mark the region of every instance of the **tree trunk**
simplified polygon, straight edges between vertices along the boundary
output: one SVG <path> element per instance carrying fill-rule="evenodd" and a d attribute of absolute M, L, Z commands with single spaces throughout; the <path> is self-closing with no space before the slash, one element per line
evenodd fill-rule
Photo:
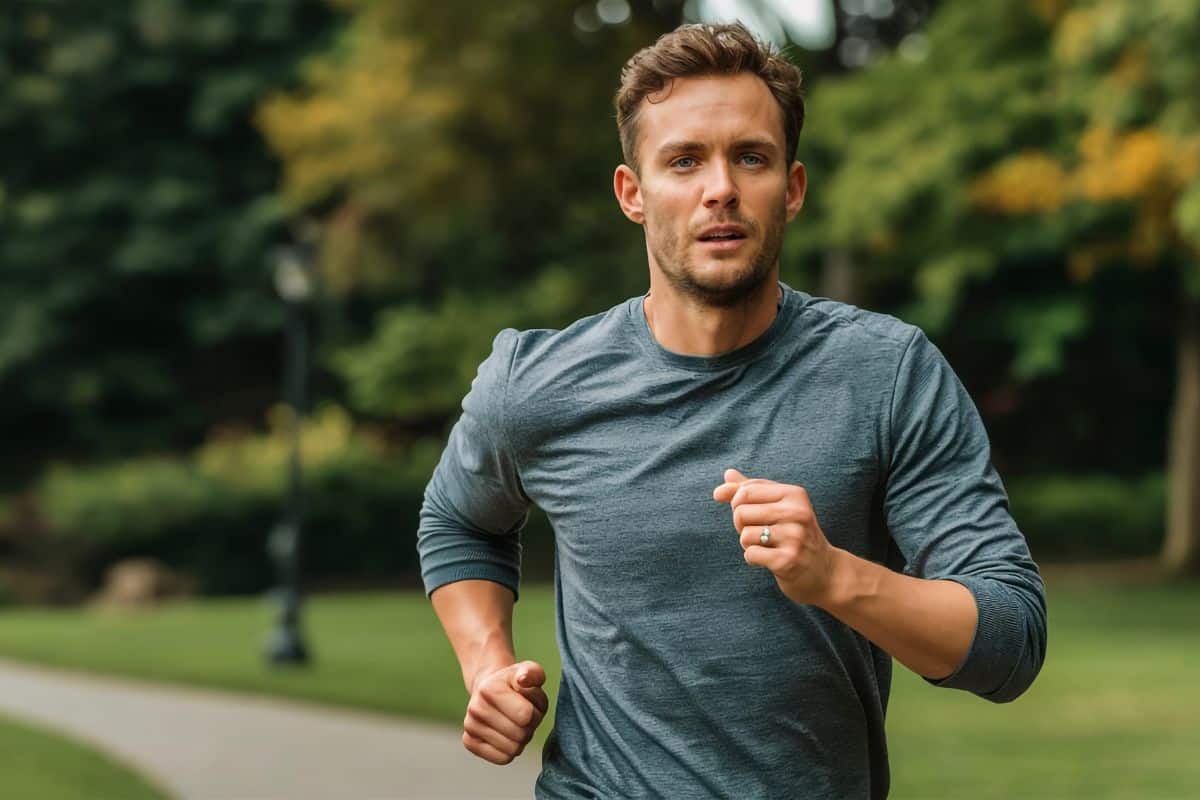
<path fill-rule="evenodd" d="M 1167 528 L 1162 556 L 1166 569 L 1173 574 L 1200 574 L 1200 304 L 1188 297 L 1184 302 L 1180 322 L 1176 387 L 1171 414 L 1168 445 Z"/>
<path fill-rule="evenodd" d="M 859 305 L 859 296 L 856 269 L 849 252 L 843 249 L 833 249 L 826 252 L 822 265 L 818 295 L 854 305 Z"/>

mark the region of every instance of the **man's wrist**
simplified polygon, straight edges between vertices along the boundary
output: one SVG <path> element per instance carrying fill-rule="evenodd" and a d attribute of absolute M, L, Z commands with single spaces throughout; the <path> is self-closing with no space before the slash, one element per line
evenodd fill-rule
<path fill-rule="evenodd" d="M 477 662 L 471 674 L 464 676 L 468 693 L 473 695 L 477 684 L 481 679 L 494 672 L 516 663 L 517 659 L 511 650 L 498 650 L 482 656 Z"/>
<path fill-rule="evenodd" d="M 871 591 L 869 585 L 871 578 L 870 572 L 862 568 L 870 563 L 841 548 L 834 547 L 832 553 L 828 593 L 824 601 L 819 604 L 823 609 L 836 616 L 839 610 L 852 607 L 859 599 Z"/>

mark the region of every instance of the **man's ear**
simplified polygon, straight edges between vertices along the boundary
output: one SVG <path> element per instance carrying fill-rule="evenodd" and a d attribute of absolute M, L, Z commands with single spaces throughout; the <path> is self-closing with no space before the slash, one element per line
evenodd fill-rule
<path fill-rule="evenodd" d="M 785 198 L 787 220 L 792 220 L 799 212 L 804 202 L 807 185 L 806 169 L 802 163 L 794 160 L 789 169 L 787 188 Z"/>
<path fill-rule="evenodd" d="M 639 179 L 636 173 L 626 164 L 621 164 L 616 169 L 614 175 L 614 192 L 622 211 L 626 217 L 635 223 L 642 225 L 645 221 L 645 217 Z"/>

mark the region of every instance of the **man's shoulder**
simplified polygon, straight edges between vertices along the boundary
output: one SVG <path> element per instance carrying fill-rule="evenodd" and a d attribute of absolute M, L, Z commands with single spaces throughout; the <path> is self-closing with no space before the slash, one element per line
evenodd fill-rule
<path fill-rule="evenodd" d="M 507 356 L 510 393 L 524 401 L 578 398 L 594 390 L 602 390 L 613 368 L 637 358 L 639 353 L 636 343 L 630 333 L 630 298 L 604 311 L 583 317 L 560 329 L 546 328 L 504 329 L 496 337 L 496 348 Z"/>
<path fill-rule="evenodd" d="M 505 329 L 500 335 L 511 337 L 512 356 L 514 369 L 540 363 L 549 366 L 552 361 L 578 353 L 596 353 L 613 347 L 615 339 L 619 338 L 627 321 L 629 299 L 606 310 L 580 318 L 562 328 L 551 328 Z"/>
<path fill-rule="evenodd" d="M 838 344 L 885 345 L 904 349 L 920 331 L 919 327 L 890 314 L 868 310 L 847 302 L 819 296 L 808 296 L 801 317 L 807 330 L 814 331 L 836 340 Z"/>

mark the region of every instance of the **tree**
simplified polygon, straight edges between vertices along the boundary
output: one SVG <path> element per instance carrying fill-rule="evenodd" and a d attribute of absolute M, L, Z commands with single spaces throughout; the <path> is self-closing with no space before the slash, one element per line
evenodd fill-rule
<path fill-rule="evenodd" d="M 297 60 L 325 40 L 332 16 L 317 0 L 216 4 L 193 0 L 122 0 L 97 4 L 18 1 L 0 17 L 0 144 L 6 155 L 0 190 L 0 430 L 12 483 L 28 481 L 39 459 L 51 454 L 110 457 L 192 443 L 217 420 L 258 417 L 277 392 L 279 306 L 266 275 L 265 253 L 286 234 L 284 209 L 275 196 L 278 169 L 248 118 L 262 94 L 295 78 Z"/>
<path fill-rule="evenodd" d="M 1019 386 L 1062 371 L 1068 344 L 1104 324 L 1123 325 L 1119 313 L 1101 318 L 1089 298 L 1106 274 L 1120 270 L 1157 310 L 1138 319 L 1152 323 L 1162 303 L 1176 319 L 1178 366 L 1170 438 L 1170 500 L 1164 560 L 1174 571 L 1200 571 L 1200 197 L 1200 98 L 1193 85 L 1200 68 L 1200 7 L 1186 0 L 1103 0 L 1074 4 L 1044 0 L 991 0 L 973 4 L 945 4 L 928 26 L 928 55 L 918 62 L 894 57 L 819 90 L 811 111 L 819 163 L 829 165 L 828 187 L 817 207 L 823 221 L 818 246 L 846 248 L 880 263 L 876 281 L 909 287 L 907 315 L 935 333 L 970 328 L 970 314 L 984 313 L 998 338 L 1011 347 L 1010 378 Z"/>

